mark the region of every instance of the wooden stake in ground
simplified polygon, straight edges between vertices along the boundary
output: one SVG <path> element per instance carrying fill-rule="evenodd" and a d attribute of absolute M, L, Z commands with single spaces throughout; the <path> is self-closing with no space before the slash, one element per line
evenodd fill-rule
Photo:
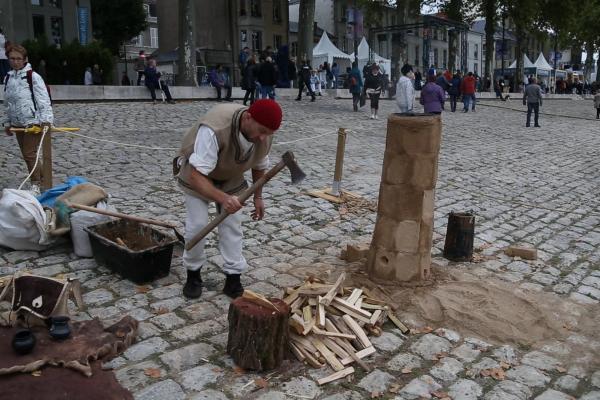
<path fill-rule="evenodd" d="M 432 239 L 433 231 L 434 192 L 437 179 L 437 168 L 441 137 L 441 120 L 439 116 L 419 114 L 415 115 L 392 114 L 388 118 L 388 124 L 376 223 L 368 259 L 368 268 L 369 276 L 386 282 L 419 280 L 427 278 L 430 273 Z"/>
<path fill-rule="evenodd" d="M 245 369 L 262 371 L 279 367 L 284 357 L 289 340 L 288 325 L 289 307 L 283 300 L 271 298 L 267 300 L 275 307 L 244 297 L 239 297 L 230 304 L 228 317 L 229 325 L 229 331 L 227 347 L 227 352 L 238 366 Z"/>
<path fill-rule="evenodd" d="M 42 176 L 41 189 L 44 191 L 52 188 L 53 184 L 52 150 L 51 133 L 49 128 L 44 137 L 42 144 Z"/>

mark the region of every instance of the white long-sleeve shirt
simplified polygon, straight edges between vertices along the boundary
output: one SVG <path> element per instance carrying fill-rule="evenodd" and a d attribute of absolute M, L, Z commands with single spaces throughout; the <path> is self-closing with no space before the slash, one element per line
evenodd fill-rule
<path fill-rule="evenodd" d="M 25 127 L 29 125 L 44 123 L 54 123 L 54 117 L 51 102 L 47 88 L 42 78 L 39 74 L 32 72 L 32 77 L 33 99 L 27 78 L 27 71 L 31 70 L 31 65 L 26 63 L 26 66 L 18 71 L 14 69 L 8 72 L 7 81 L 4 94 L 5 98 L 4 102 L 7 108 L 7 122 L 14 126 L 21 127 Z"/>
<path fill-rule="evenodd" d="M 219 146 L 215 132 L 207 126 L 202 125 L 198 130 L 194 146 L 194 150 L 189 159 L 190 164 L 203 175 L 207 175 L 215 169 L 218 159 Z M 246 154 L 253 149 L 253 144 L 246 139 L 240 131 L 238 139 L 242 152 Z M 259 170 L 268 170 L 270 162 L 268 155 L 252 169 Z"/>
<path fill-rule="evenodd" d="M 401 113 L 413 112 L 415 92 L 413 81 L 406 76 L 402 76 L 399 80 L 397 84 L 396 91 L 396 102 L 399 108 Z"/>

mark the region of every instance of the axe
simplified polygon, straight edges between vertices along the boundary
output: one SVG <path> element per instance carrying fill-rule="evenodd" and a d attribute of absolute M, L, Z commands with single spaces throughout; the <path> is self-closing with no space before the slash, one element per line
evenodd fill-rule
<path fill-rule="evenodd" d="M 291 151 L 287 151 L 282 156 L 281 160 L 248 188 L 242 192 L 238 199 L 243 204 L 257 189 L 262 187 L 285 167 L 289 168 L 291 175 L 291 180 L 293 184 L 300 183 L 306 176 L 297 164 L 293 154 Z M 197 234 L 185 244 L 185 249 L 190 250 L 226 218 L 229 214 L 223 209 L 220 214 L 209 223 Z"/>

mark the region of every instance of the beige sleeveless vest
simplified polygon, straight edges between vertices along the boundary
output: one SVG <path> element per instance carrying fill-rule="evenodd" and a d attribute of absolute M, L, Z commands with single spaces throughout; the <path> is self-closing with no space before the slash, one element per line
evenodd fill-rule
<path fill-rule="evenodd" d="M 239 142 L 240 117 L 248 108 L 237 104 L 224 104 L 216 106 L 210 110 L 191 127 L 185 135 L 178 156 L 174 161 L 174 172 L 183 191 L 193 196 L 206 200 L 191 188 L 190 181 L 190 176 L 194 167 L 189 164 L 189 158 L 193 153 L 198 130 L 203 125 L 208 127 L 215 132 L 219 148 L 217 164 L 212 172 L 207 176 L 217 188 L 229 194 L 238 194 L 249 186 L 244 177 L 244 172 L 252 168 L 263 160 L 265 156 L 269 153 L 272 141 L 272 136 L 260 144 L 254 144 L 252 149 L 247 154 L 243 154 Z M 175 168 L 176 160 L 180 160 L 180 168 Z"/>

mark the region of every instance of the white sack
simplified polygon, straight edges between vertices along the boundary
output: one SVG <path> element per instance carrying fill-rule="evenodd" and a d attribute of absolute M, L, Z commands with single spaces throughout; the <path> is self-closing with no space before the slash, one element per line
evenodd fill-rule
<path fill-rule="evenodd" d="M 27 191 L 12 189 L 3 189 L 0 201 L 0 245 L 6 247 L 16 250 L 34 250 L 39 251 L 47 248 L 54 239 L 48 236 L 46 229 L 47 218 L 42 206 L 34 196 Z"/>
<path fill-rule="evenodd" d="M 92 257 L 93 255 L 88 233 L 82 228 L 109 221 L 112 217 L 87 211 L 81 210 L 70 214 L 71 233 L 71 237 L 73 244 L 75 254 L 80 257 Z M 96 208 L 112 211 L 116 211 L 114 207 L 108 205 L 104 200 L 96 204 Z"/>

